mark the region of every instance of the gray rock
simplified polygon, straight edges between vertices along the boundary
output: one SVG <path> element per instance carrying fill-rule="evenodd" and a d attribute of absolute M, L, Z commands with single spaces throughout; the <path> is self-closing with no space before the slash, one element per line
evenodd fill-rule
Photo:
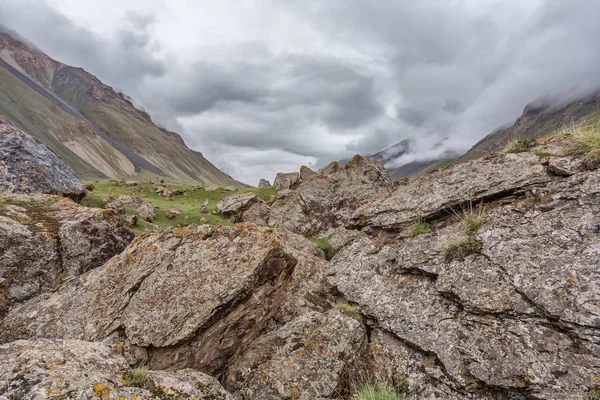
<path fill-rule="evenodd" d="M 312 176 L 316 175 L 317 173 L 309 168 L 303 165 L 304 166 L 301 166 L 299 174 L 300 180 L 305 180 Z"/>
<path fill-rule="evenodd" d="M 65 198 L 47 195 L 36 195 L 30 196 L 15 195 L 4 197 L 5 207 L 0 209 L 0 275 L 8 281 L 11 302 L 20 302 L 38 294 L 43 290 L 56 288 L 64 279 L 78 275 L 100 266 L 114 255 L 123 250 L 134 237 L 133 233 L 122 227 L 114 214 L 105 210 L 83 207 Z"/>
<path fill-rule="evenodd" d="M 504 166 L 514 174 L 494 181 L 495 174 L 487 170 L 499 167 L 495 161 L 479 160 L 467 164 L 476 171 L 464 184 L 473 187 L 481 175 L 491 177 L 486 193 L 496 193 L 484 215 L 485 221 L 475 236 L 482 246 L 481 254 L 473 254 L 460 261 L 445 262 L 444 252 L 449 243 L 464 235 L 462 224 L 450 214 L 429 233 L 410 238 L 394 230 L 377 230 L 375 237 L 363 233 L 338 253 L 328 266 L 328 279 L 349 301 L 357 303 L 367 318 L 375 322 L 379 343 L 385 337 L 383 362 L 394 375 L 406 377 L 412 394 L 434 399 L 488 399 L 500 392 L 505 398 L 566 399 L 585 398 L 587 391 L 594 387 L 599 364 L 598 339 L 600 331 L 600 277 L 597 264 L 600 248 L 598 230 L 600 173 L 578 173 L 566 179 L 549 179 L 536 163 L 527 164 L 530 158 L 527 154 L 505 157 L 514 162 Z M 371 220 L 384 226 L 394 226 L 408 218 L 409 210 L 399 204 L 401 193 L 395 192 L 395 202 L 381 202 Z M 448 193 L 439 174 L 434 173 L 417 179 L 409 193 L 428 186 L 430 193 Z M 432 214 L 443 215 L 427 199 L 422 207 Z M 438 207 L 445 207 L 449 200 L 437 200 Z M 521 173 L 513 169 L 514 165 L 521 165 Z"/>
<path fill-rule="evenodd" d="M 295 188 L 298 184 L 300 180 L 299 175 L 296 171 L 291 173 L 278 173 L 274 181 L 273 186 L 275 186 L 276 190 L 291 190 Z"/>
<path fill-rule="evenodd" d="M 233 400 L 233 397 L 222 388 L 216 379 L 199 372 L 189 370 L 169 371 L 148 371 L 144 388 L 131 386 L 125 378 L 130 369 L 118 346 L 74 340 L 41 340 L 21 341 L 0 345 L 0 380 L 3 384 L 0 388 L 0 397 L 14 399 L 74 398 L 79 399 L 104 398 L 126 398 L 151 399 L 163 396 L 167 398 L 177 395 L 189 398 L 224 400 Z"/>
<path fill-rule="evenodd" d="M 312 400 L 319 397 L 336 398 L 339 394 L 338 389 L 347 385 L 345 373 L 362 357 L 366 354 L 366 331 L 361 322 L 336 310 L 324 314 L 313 312 L 306 313 L 275 331 L 264 335 L 252 343 L 245 353 L 229 367 L 225 384 L 238 398 L 254 398 L 268 400 L 274 400 L 294 398 L 300 400 Z"/>
<path fill-rule="evenodd" d="M 0 192 L 11 194 L 30 194 L 37 193 L 62 195 L 78 201 L 84 197 L 86 192 L 84 185 L 76 176 L 69 166 L 64 163 L 61 159 L 44 144 L 38 140 L 18 129 L 4 117 L 0 116 Z"/>
<path fill-rule="evenodd" d="M 314 255 L 319 249 L 307 240 L 297 235 L 249 225 L 209 227 L 205 226 L 170 230 L 141 237 L 103 266 L 65 284 L 55 292 L 39 296 L 20 306 L 13 307 L 0 326 L 0 340 L 4 342 L 28 337 L 73 338 L 94 341 L 106 340 L 146 348 L 149 365 L 155 369 L 175 369 L 189 367 L 217 375 L 272 324 L 284 324 L 310 310 L 324 311 L 332 306 L 333 298 L 324 277 L 326 261 Z"/>
<path fill-rule="evenodd" d="M 289 192 L 280 193 L 280 198 L 271 205 L 271 211 L 268 222 L 269 226 L 284 228 L 311 238 L 326 233 L 329 229 L 346 225 L 357 208 L 380 196 L 384 196 L 393 190 L 393 185 L 391 180 L 381 164 L 361 156 L 356 156 L 336 172 L 328 175 L 321 174 L 313 176 L 309 179 L 301 182 L 296 189 Z"/>
<path fill-rule="evenodd" d="M 483 199 L 504 195 L 526 190 L 530 187 L 547 183 L 555 178 L 548 175 L 544 166 L 538 163 L 538 157 L 531 153 L 507 153 L 493 156 L 483 160 L 477 160 L 460 163 L 444 169 L 433 172 L 422 179 L 416 179 L 403 186 L 396 188 L 392 194 L 364 205 L 355 212 L 349 225 L 355 227 L 362 227 L 366 226 L 386 228 L 395 228 L 402 227 L 419 217 L 432 218 L 438 213 L 453 208 L 460 208 L 463 204 L 471 202 L 475 204 Z"/>
<path fill-rule="evenodd" d="M 260 225 L 266 225 L 267 223 L 270 207 L 261 199 L 256 194 L 248 192 L 250 193 L 240 193 L 229 196 L 220 201 L 217 205 L 217 211 L 224 215 L 229 220 L 233 222 L 248 222 Z"/>
<path fill-rule="evenodd" d="M 269 181 L 264 179 L 262 179 L 259 181 L 258 188 L 260 189 L 264 188 L 271 187 L 271 185 Z"/>

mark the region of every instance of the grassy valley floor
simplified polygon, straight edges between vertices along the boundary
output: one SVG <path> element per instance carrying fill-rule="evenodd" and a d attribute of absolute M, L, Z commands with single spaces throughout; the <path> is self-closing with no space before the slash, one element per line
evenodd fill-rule
<path fill-rule="evenodd" d="M 115 180 L 105 180 L 103 181 L 88 181 L 83 183 L 94 185 L 94 191 L 89 191 L 81 203 L 86 206 L 91 207 L 103 208 L 102 200 L 110 196 L 118 197 L 123 195 L 142 198 L 144 201 L 152 203 L 155 208 L 156 218 L 153 224 L 139 218 L 136 227 L 130 228 L 138 235 L 170 227 L 207 224 L 214 225 L 230 225 L 232 224 L 216 211 L 216 205 L 222 199 L 235 193 L 246 192 L 253 192 L 266 201 L 272 196 L 277 194 L 274 187 L 260 189 L 250 188 L 239 188 L 234 192 L 225 190 L 221 187 L 213 191 L 204 190 L 209 186 L 204 186 L 180 184 L 157 184 L 145 182 L 138 182 L 136 186 L 119 186 Z M 174 196 L 170 199 L 156 193 L 157 186 L 164 186 L 171 190 L 183 190 L 184 194 Z M 172 206 L 178 209 L 182 212 L 172 219 L 167 217 Z M 201 213 L 202 204 L 208 199 L 208 207 L 211 213 Z M 135 210 L 126 207 L 126 214 L 120 216 L 124 219 L 128 216 L 136 214 Z"/>

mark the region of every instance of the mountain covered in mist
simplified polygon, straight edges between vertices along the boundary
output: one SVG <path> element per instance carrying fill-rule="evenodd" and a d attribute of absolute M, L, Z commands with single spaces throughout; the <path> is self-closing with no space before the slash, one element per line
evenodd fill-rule
<path fill-rule="evenodd" d="M 0 28 L 0 115 L 4 115 L 20 128 L 42 141 L 71 166 L 78 176 L 85 178 L 149 177 L 160 176 L 176 182 L 195 183 L 214 183 L 228 185 L 238 184 L 235 180 L 218 169 L 198 152 L 188 148 L 180 136 L 156 125 L 147 113 L 135 107 L 130 100 L 83 69 L 70 66 L 53 59 L 15 33 Z"/>

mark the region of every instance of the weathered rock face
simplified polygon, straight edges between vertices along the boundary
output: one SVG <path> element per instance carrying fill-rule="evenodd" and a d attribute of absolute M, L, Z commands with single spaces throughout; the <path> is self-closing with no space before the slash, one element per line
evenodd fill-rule
<path fill-rule="evenodd" d="M 261 179 L 259 182 L 258 187 L 259 189 L 264 188 L 271 187 L 271 185 L 269 181 L 264 179 Z"/>
<path fill-rule="evenodd" d="M 318 248 L 302 237 L 252 225 L 239 225 L 235 227 L 195 227 L 171 230 L 138 238 L 121 254 L 113 258 L 103 267 L 89 272 L 76 281 L 64 285 L 54 293 L 40 296 L 12 310 L 0 326 L 0 339 L 4 341 L 33 337 L 84 339 L 94 341 L 108 339 L 138 350 L 137 361 L 146 362 L 155 369 L 191 367 L 217 375 L 272 323 L 283 324 L 309 310 L 327 310 L 334 300 L 324 279 L 326 261 L 315 256 Z"/>
<path fill-rule="evenodd" d="M 118 347 L 105 344 L 72 340 L 42 340 L 32 341 L 18 341 L 0 346 L 0 380 L 4 383 L 0 387 L 0 397 L 14 399 L 74 398 L 79 399 L 105 398 L 124 399 L 150 399 L 176 397 L 222 400 L 233 400 L 232 396 L 221 387 L 217 380 L 201 373 L 189 370 L 171 371 L 148 371 L 144 388 L 133 386 L 124 378 L 130 369 Z"/>
<path fill-rule="evenodd" d="M 354 364 L 366 354 L 366 330 L 361 322 L 336 310 L 325 313 L 309 312 L 294 320 L 277 330 L 264 335 L 252 343 L 243 356 L 229 367 L 225 384 L 238 398 L 272 400 L 285 399 L 312 400 L 316 398 L 336 398 L 343 386 L 347 386 L 347 374 Z"/>
<path fill-rule="evenodd" d="M 98 267 L 125 248 L 133 238 L 133 233 L 122 227 L 113 213 L 105 210 L 87 208 L 61 197 L 46 195 L 23 196 L 23 194 L 3 197 L 3 205 L 0 209 L 0 276 L 7 280 L 11 301 L 18 302 L 28 299 L 45 289 L 55 288 L 66 278 L 76 276 Z"/>
<path fill-rule="evenodd" d="M 274 181 L 273 186 L 275 186 L 276 190 L 290 190 L 296 188 L 300 180 L 299 174 L 296 171 L 291 173 L 278 173 Z"/>
<path fill-rule="evenodd" d="M 82 182 L 77 178 L 72 170 L 53 152 L 43 143 L 18 129 L 4 117 L 0 116 L 0 192 L 11 194 L 27 194 L 38 193 L 62 195 L 69 197 L 76 201 L 81 200 L 85 195 L 86 190 Z"/>
<path fill-rule="evenodd" d="M 217 211 L 224 215 L 229 220 L 233 222 L 245 222 L 254 223 L 258 225 L 266 225 L 267 223 L 270 207 L 254 193 L 239 193 L 226 197 L 217 204 Z"/>
<path fill-rule="evenodd" d="M 317 174 L 316 172 L 307 167 L 303 165 L 304 166 L 301 166 L 299 174 L 300 180 L 305 180 L 312 176 Z"/>
<path fill-rule="evenodd" d="M 552 180 L 543 165 L 538 162 L 538 157 L 530 153 L 493 155 L 486 161 L 478 160 L 456 164 L 448 168 L 431 173 L 425 178 L 412 181 L 406 185 L 399 187 L 389 196 L 365 205 L 354 212 L 351 225 L 359 227 L 368 226 L 382 228 L 394 228 L 410 222 L 418 217 L 431 218 L 439 214 L 446 215 L 445 210 L 455 207 L 470 201 L 474 204 L 483 199 L 489 199 L 499 196 L 506 196 L 535 185 L 541 185 Z"/>
<path fill-rule="evenodd" d="M 417 398 L 438 399 L 580 399 L 599 383 L 600 350 L 600 275 L 597 270 L 600 251 L 600 204 L 597 199 L 600 192 L 600 175 L 597 171 L 575 173 L 571 176 L 550 175 L 532 154 L 522 153 L 465 163 L 420 178 L 396 190 L 389 198 L 358 210 L 353 221 L 374 225 L 339 252 L 328 267 L 329 280 L 349 301 L 357 303 L 374 327 L 370 342 L 379 352 L 379 363 L 398 380 L 406 378 L 410 392 Z M 447 263 L 445 253 L 451 243 L 464 236 L 465 225 L 443 209 L 464 200 L 465 192 L 488 203 L 481 214 L 485 221 L 474 236 L 481 246 L 480 252 Z M 398 229 L 405 228 L 417 215 L 437 217 L 445 217 L 432 232 L 413 237 Z"/>
<path fill-rule="evenodd" d="M 115 211 L 115 212 L 123 215 L 126 211 L 125 207 L 129 207 L 135 210 L 142 219 L 149 222 L 154 222 L 155 218 L 155 209 L 152 203 L 143 201 L 142 198 L 122 195 L 118 197 L 110 196 L 103 200 L 103 205 L 105 209 L 109 209 Z"/>
<path fill-rule="evenodd" d="M 297 188 L 273 203 L 268 222 L 270 226 L 283 228 L 310 237 L 316 236 L 338 226 L 346 224 L 355 210 L 360 206 L 379 196 L 384 196 L 393 190 L 393 183 L 381 164 L 361 156 L 355 156 L 348 164 L 327 175 L 322 173 L 311 177 L 301 183 Z"/>

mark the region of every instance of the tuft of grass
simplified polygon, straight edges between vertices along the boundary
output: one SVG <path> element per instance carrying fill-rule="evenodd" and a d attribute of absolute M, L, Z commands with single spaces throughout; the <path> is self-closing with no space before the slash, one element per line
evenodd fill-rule
<path fill-rule="evenodd" d="M 519 153 L 526 152 L 530 151 L 532 147 L 533 147 L 538 143 L 534 140 L 514 140 L 507 145 L 503 150 L 503 153 Z"/>
<path fill-rule="evenodd" d="M 140 367 L 136 368 L 129 371 L 123 375 L 122 379 L 125 385 L 126 386 L 144 388 L 152 388 L 153 390 L 154 383 L 152 379 L 149 375 L 149 370 L 145 365 Z"/>
<path fill-rule="evenodd" d="M 367 385 L 358 391 L 358 392 L 353 398 L 353 400 L 403 400 L 404 398 L 395 390 L 389 386 L 385 385 Z"/>
<path fill-rule="evenodd" d="M 482 247 L 481 243 L 478 241 L 474 235 L 469 235 L 457 241 L 451 242 L 444 247 L 444 257 L 446 262 L 449 263 L 456 260 L 462 260 L 468 256 L 472 254 L 478 253 L 481 251 Z"/>
<path fill-rule="evenodd" d="M 349 304 L 341 303 L 337 303 L 333 308 L 340 311 L 342 313 L 346 315 L 356 319 L 360 321 L 362 321 L 362 316 L 360 312 L 357 307 Z"/>
<path fill-rule="evenodd" d="M 326 237 L 316 238 L 312 238 L 311 241 L 319 247 L 324 253 L 327 260 L 331 260 L 335 254 L 335 252 L 329 241 L 330 240 L 330 236 Z"/>
<path fill-rule="evenodd" d="M 478 239 L 477 241 L 476 234 L 481 226 L 485 223 L 485 219 L 483 215 L 483 207 L 476 211 L 473 207 L 472 202 L 470 202 L 467 208 L 463 207 L 462 212 L 458 212 L 454 210 L 451 211 L 459 221 L 463 231 L 464 236 L 459 240 L 448 243 L 444 249 L 444 257 L 446 262 L 450 262 L 463 259 L 469 255 L 481 252 L 482 246 Z"/>
<path fill-rule="evenodd" d="M 583 166 L 588 170 L 594 170 L 600 168 L 600 149 L 595 149 L 590 151 L 584 156 L 583 161 Z"/>
<path fill-rule="evenodd" d="M 413 237 L 431 232 L 433 228 L 433 224 L 431 223 L 425 222 L 422 217 L 418 217 L 417 219 L 413 221 L 409 227 L 409 233 L 411 237 Z"/>
<path fill-rule="evenodd" d="M 595 150 L 600 150 L 600 125 L 597 121 L 593 123 L 588 123 L 584 122 L 578 124 L 572 123 L 573 124 L 563 126 L 563 132 L 570 137 L 572 142 L 565 152 L 565 155 L 585 155 Z"/>
<path fill-rule="evenodd" d="M 539 157 L 548 157 L 553 156 L 553 153 L 545 149 L 537 149 L 533 151 L 533 155 L 534 154 Z"/>
<path fill-rule="evenodd" d="M 600 388 L 594 388 L 590 390 L 589 395 L 590 400 L 600 400 Z"/>

